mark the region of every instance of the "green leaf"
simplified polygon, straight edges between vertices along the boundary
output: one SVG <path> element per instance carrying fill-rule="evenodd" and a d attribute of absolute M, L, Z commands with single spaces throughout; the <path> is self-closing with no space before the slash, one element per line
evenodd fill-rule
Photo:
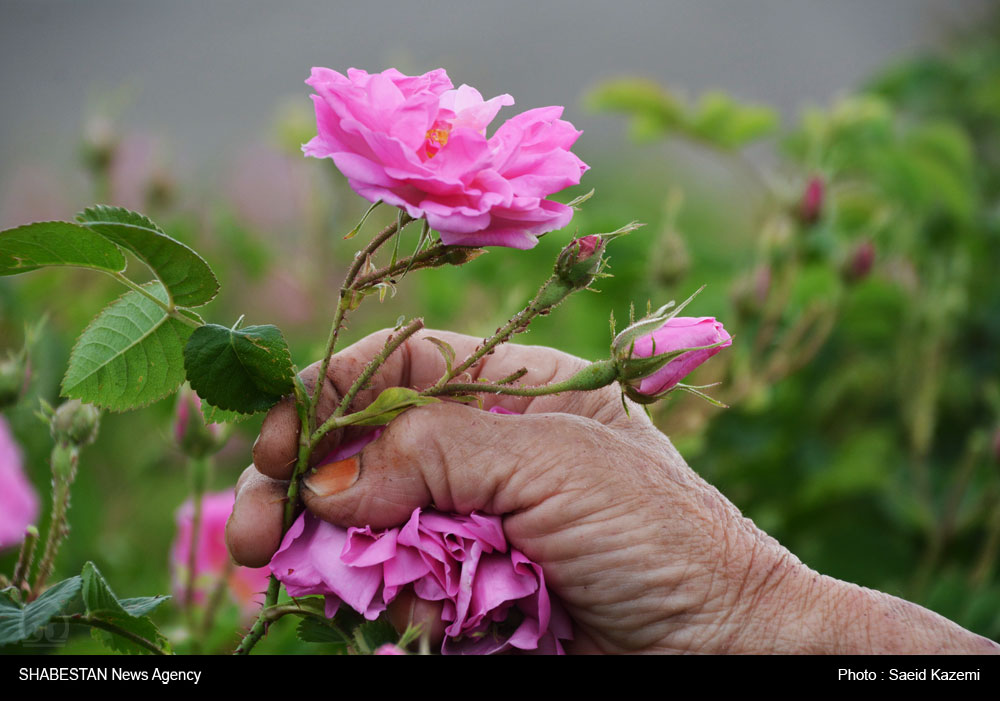
<path fill-rule="evenodd" d="M 387 619 L 381 617 L 373 621 L 367 621 L 355 628 L 353 634 L 354 640 L 359 651 L 370 654 L 386 643 L 396 644 L 400 637 L 392 625 Z"/>
<path fill-rule="evenodd" d="M 0 595 L 0 646 L 28 639 L 44 626 L 55 616 L 60 614 L 65 607 L 79 592 L 82 584 L 80 576 L 75 576 L 55 584 L 34 601 L 23 607 L 13 600 L 6 594 Z"/>
<path fill-rule="evenodd" d="M 124 271 L 127 263 L 123 252 L 113 243 L 84 227 L 68 222 L 55 221 L 34 223 L 0 232 L 0 275 L 12 275 L 32 271 L 47 266 L 78 266 L 113 273 Z"/>
<path fill-rule="evenodd" d="M 447 371 L 450 375 L 456 355 L 454 348 L 446 342 L 434 337 L 426 336 L 424 340 L 431 342 L 438 348 L 445 361 Z"/>
<path fill-rule="evenodd" d="M 153 272 L 164 285 L 169 295 L 169 303 L 189 307 L 198 307 L 212 300 L 219 290 L 219 284 L 208 264 L 192 249 L 162 232 L 157 225 L 144 216 L 123 208 L 100 205 L 85 210 L 77 216 L 78 221 L 86 227 L 138 256 Z"/>
<path fill-rule="evenodd" d="M 333 644 L 345 652 L 348 646 L 353 644 L 353 639 L 331 622 L 326 622 L 314 617 L 303 617 L 296 628 L 297 637 L 304 642 Z"/>
<path fill-rule="evenodd" d="M 279 329 L 272 325 L 252 326 L 237 330 L 209 323 L 195 330 L 184 349 L 184 365 L 189 382 L 202 399 L 223 410 L 248 414 L 270 409 L 282 396 L 293 391 L 293 370 L 288 347 Z"/>
<path fill-rule="evenodd" d="M 167 641 L 148 617 L 134 615 L 125 608 L 115 595 L 93 562 L 87 562 L 82 573 L 82 590 L 88 618 L 101 621 L 115 626 L 134 635 L 138 636 L 163 649 L 170 648 Z M 94 628 L 92 631 L 93 637 L 119 653 L 129 653 L 150 654 L 148 649 L 128 639 L 102 629 Z M 150 610 L 159 604 L 149 605 L 149 600 L 157 597 L 147 597 L 144 603 L 133 604 L 133 608 Z"/>
<path fill-rule="evenodd" d="M 234 411 L 227 411 L 211 405 L 207 402 L 202 402 L 201 407 L 202 413 L 206 423 L 238 423 L 250 418 L 253 414 L 244 414 Z"/>
<path fill-rule="evenodd" d="M 352 425 L 367 426 L 384 425 L 409 408 L 435 403 L 440 401 L 433 397 L 422 397 L 413 389 L 398 387 L 391 387 L 382 391 L 375 401 L 363 410 L 353 415 L 359 417 L 357 421 L 352 421 Z"/>
<path fill-rule="evenodd" d="M 71 353 L 66 374 L 62 383 L 63 394 L 112 411 L 121 411 L 144 406 L 174 392 L 184 380 L 183 347 L 192 331 L 190 326 L 168 315 L 162 307 L 137 291 L 129 291 L 102 311 L 91 323 L 79 338 Z M 167 292 L 159 282 L 152 282 L 142 288 L 165 304 Z M 192 313 L 187 313 L 194 321 L 199 319 Z"/>
<path fill-rule="evenodd" d="M 149 597 L 139 597 L 120 599 L 119 602 L 124 610 L 128 613 L 134 616 L 142 616 L 154 610 L 163 603 L 173 597 L 169 595 L 158 595 Z"/>

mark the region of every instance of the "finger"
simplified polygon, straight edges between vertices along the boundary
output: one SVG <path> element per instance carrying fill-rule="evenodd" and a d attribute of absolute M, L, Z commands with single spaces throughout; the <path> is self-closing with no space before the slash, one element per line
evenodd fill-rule
<path fill-rule="evenodd" d="M 253 447 L 253 461 L 259 472 L 277 480 L 290 480 L 298 455 L 298 441 L 300 422 L 293 396 L 284 398 L 269 411 L 262 424 L 260 434 Z M 321 421 L 332 414 L 341 398 L 329 378 L 324 382 L 317 409 L 317 415 Z M 327 433 L 312 453 L 311 464 L 317 465 L 324 456 L 337 446 L 343 430 L 339 429 Z M 314 390 L 319 368 L 317 363 L 301 371 L 300 376 L 310 396 Z"/>
<path fill-rule="evenodd" d="M 303 498 L 308 508 L 322 519 L 344 526 L 368 524 L 374 527 L 394 526 L 405 521 L 416 507 L 433 506 L 440 511 L 463 513 L 478 510 L 494 514 L 505 514 L 527 510 L 560 493 L 567 494 L 605 478 L 604 474 L 595 475 L 592 467 L 615 457 L 608 447 L 621 442 L 612 430 L 589 418 L 565 414 L 499 415 L 456 403 L 442 403 L 409 410 L 390 423 L 383 434 L 354 457 L 318 468 L 304 478 Z"/>
<path fill-rule="evenodd" d="M 237 563 L 250 567 L 261 567 L 267 564 L 280 545 L 285 503 L 287 497 L 288 483 L 269 478 L 250 466 L 242 474 L 238 483 L 235 505 L 226 525 L 226 541 L 230 554 Z"/>

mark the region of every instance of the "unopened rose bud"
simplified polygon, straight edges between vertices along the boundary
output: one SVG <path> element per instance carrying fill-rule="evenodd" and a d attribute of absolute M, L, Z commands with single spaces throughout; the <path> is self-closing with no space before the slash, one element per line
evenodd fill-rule
<path fill-rule="evenodd" d="M 408 655 L 405 651 L 393 643 L 385 643 L 373 652 L 374 655 Z"/>
<path fill-rule="evenodd" d="M 26 352 L 17 354 L 11 354 L 5 359 L 0 361 L 0 410 L 15 405 L 21 397 L 27 385 L 28 372 Z"/>
<path fill-rule="evenodd" d="M 760 266 L 749 276 L 739 279 L 733 286 L 731 290 L 731 298 L 735 309 L 743 318 L 753 318 L 759 315 L 770 293 L 772 273 L 770 265 L 765 264 Z"/>
<path fill-rule="evenodd" d="M 845 264 L 843 271 L 844 278 L 850 282 L 857 282 L 867 277 L 873 267 L 876 255 L 876 250 L 872 241 L 865 239 L 857 244 Z"/>
<path fill-rule="evenodd" d="M 71 400 L 64 403 L 55 411 L 50 423 L 50 431 L 57 443 L 69 445 L 75 447 L 83 447 L 93 442 L 97 437 L 99 426 L 100 410 L 92 405 L 83 403 L 78 400 Z"/>
<path fill-rule="evenodd" d="M 675 388 L 682 379 L 723 348 L 731 345 L 731 337 L 722 324 L 712 317 L 693 318 L 663 315 L 662 310 L 631 326 L 616 337 L 613 346 L 613 353 L 618 362 L 619 379 L 627 395 L 640 403 L 648 403 L 664 396 Z"/>
<path fill-rule="evenodd" d="M 225 444 L 228 438 L 227 426 L 215 423 L 206 423 L 202 410 L 200 397 L 186 384 L 179 392 L 175 411 L 174 434 L 177 443 L 185 455 L 196 458 L 203 458 L 218 452 Z"/>
<path fill-rule="evenodd" d="M 603 253 L 607 243 L 605 239 L 598 235 L 589 235 L 572 240 L 560 253 L 555 264 L 555 273 L 557 277 L 574 289 L 582 289 L 587 287 L 594 279 L 601 267 Z"/>
<path fill-rule="evenodd" d="M 815 176 L 808 181 L 801 200 L 799 210 L 799 214 L 803 223 L 808 224 L 814 224 L 820 217 L 823 209 L 825 184 L 821 177 Z"/>

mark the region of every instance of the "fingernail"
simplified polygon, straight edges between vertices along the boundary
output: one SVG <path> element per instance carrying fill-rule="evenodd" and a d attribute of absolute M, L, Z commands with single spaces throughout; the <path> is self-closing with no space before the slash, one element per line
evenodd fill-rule
<path fill-rule="evenodd" d="M 360 460 L 358 456 L 353 456 L 338 461 L 317 466 L 303 481 L 305 486 L 317 496 L 324 497 L 339 493 L 352 486 L 357 480 L 360 473 Z"/>

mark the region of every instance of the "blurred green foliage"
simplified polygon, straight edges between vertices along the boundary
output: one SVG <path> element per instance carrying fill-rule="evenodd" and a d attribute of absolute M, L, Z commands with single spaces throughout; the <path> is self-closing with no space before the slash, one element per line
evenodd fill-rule
<path fill-rule="evenodd" d="M 807 109 L 795 126 L 783 129 L 774 111 L 713 92 L 689 102 L 658 84 L 633 77 L 596 86 L 586 101 L 593 108 L 626 113 L 641 146 L 620 145 L 615 162 L 598 163 L 568 199 L 592 187 L 598 191 L 572 223 L 581 234 L 611 231 L 634 218 L 649 225 L 609 247 L 612 278 L 598 282 L 599 294 L 578 294 L 516 341 L 553 346 L 593 360 L 608 355 L 608 317 L 627 318 L 629 305 L 661 304 L 709 284 L 690 311 L 723 319 L 736 342 L 702 369 L 695 381 L 723 383 L 712 390 L 728 411 L 680 395 L 654 408 L 654 417 L 693 466 L 762 527 L 821 572 L 913 599 L 980 633 L 1000 640 L 1000 472 L 993 439 L 1000 420 L 1000 40 L 964 39 L 947 52 L 901 63 L 829 107 Z M 228 326 L 245 313 L 247 324 L 278 324 L 300 368 L 319 356 L 341 277 L 357 245 L 340 241 L 368 206 L 350 192 L 330 163 L 301 158 L 297 145 L 309 138 L 310 119 L 291 112 L 281 118 L 271 145 L 259 148 L 213 188 L 180 181 L 163 169 L 144 175 L 144 202 L 124 201 L 110 173 L 128 140 L 90 129 L 83 153 L 93 192 L 80 194 L 80 206 L 99 200 L 143 210 L 180 240 L 196 245 L 223 282 L 221 295 L 202 311 L 207 320 Z M 175 511 L 189 493 L 183 457 L 172 441 L 173 399 L 134 413 L 104 415 L 98 442 L 83 451 L 70 514 L 71 531 L 52 581 L 78 573 L 92 559 L 124 598 L 170 591 L 169 554 Z M 45 504 L 49 487 L 47 428 L 34 416 L 39 397 L 55 403 L 72 341 L 101 308 L 121 293 L 113 280 L 81 270 L 54 270 L 0 280 L 0 350 L 20 347 L 26 323 L 48 315 L 32 356 L 30 394 L 7 415 L 25 452 L 27 469 Z M 412 274 L 398 286 L 401 293 L 352 317 L 347 343 L 395 322 L 401 314 L 424 316 L 427 327 L 489 335 L 533 295 L 570 233 L 547 235 L 531 253 L 495 248 L 472 264 Z M 217 456 L 209 490 L 231 489 L 248 460 L 260 416 L 239 424 L 227 448 Z M 239 639 L 239 609 L 228 602 L 202 650 L 228 651 Z M 274 626 L 259 650 L 321 652 L 326 648 L 299 643 L 291 622 Z M 151 614 L 180 652 L 191 648 L 175 601 Z M 102 649 L 82 634 L 63 649 L 74 652 Z M 365 227 L 373 231 L 393 220 L 383 209 Z M 0 571 L 11 571 L 16 552 L 0 554 Z"/>

